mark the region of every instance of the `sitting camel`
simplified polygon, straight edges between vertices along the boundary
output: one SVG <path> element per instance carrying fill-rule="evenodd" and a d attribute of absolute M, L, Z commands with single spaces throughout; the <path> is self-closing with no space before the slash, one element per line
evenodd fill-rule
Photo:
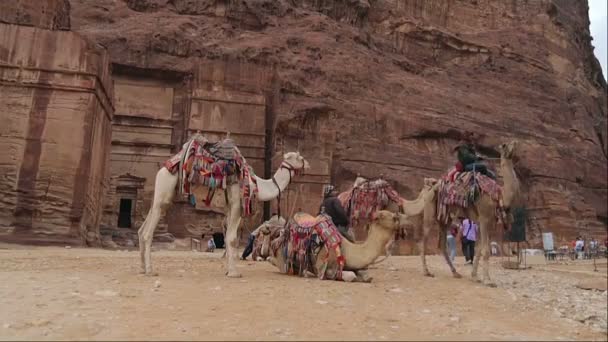
<path fill-rule="evenodd" d="M 465 208 L 454 205 L 446 205 L 445 221 L 439 220 L 437 209 L 442 207 L 441 200 L 439 195 L 442 189 L 447 184 L 443 180 L 433 186 L 433 196 L 429 196 L 422 204 L 405 211 L 406 215 L 422 218 L 423 222 L 424 235 L 428 234 L 432 227 L 439 226 L 439 246 L 448 265 L 454 277 L 460 278 L 460 274 L 456 270 L 449 257 L 446 248 L 446 240 L 447 230 L 450 225 L 452 218 L 460 213 L 474 221 L 479 223 L 479 242 L 481 248 L 476 249 L 471 277 L 478 282 L 477 273 L 480 255 L 483 259 L 483 277 L 482 282 L 486 285 L 492 287 L 497 286 L 491 281 L 489 271 L 490 245 L 489 233 L 494 230 L 497 219 L 496 214 L 500 203 L 507 214 L 519 199 L 520 184 L 513 166 L 513 156 L 517 144 L 515 140 L 507 144 L 501 144 L 498 148 L 500 155 L 500 171 L 504 184 L 500 192 L 500 198 L 497 200 L 482 190 L 474 203 Z M 425 259 L 426 237 L 423 236 L 421 252 L 422 264 L 425 275 L 432 276 L 427 268 Z M 507 228 L 510 222 L 506 222 Z"/>
<path fill-rule="evenodd" d="M 311 262 L 308 268 L 303 270 L 297 269 L 295 271 L 305 275 L 310 272 L 323 279 L 341 279 L 345 281 L 371 281 L 371 278 L 365 279 L 360 272 L 374 262 L 378 256 L 382 255 L 385 246 L 399 228 L 404 215 L 396 214 L 383 210 L 377 212 L 371 220 L 370 231 L 366 240 L 360 243 L 353 243 L 342 237 L 337 250 L 330 248 L 322 248 L 316 253 L 311 253 Z M 270 262 L 283 273 L 287 272 L 288 267 L 286 256 L 292 252 L 293 242 L 288 237 L 289 233 L 284 231 L 279 238 L 273 240 L 272 244 Z M 320 245 L 327 246 L 327 241 L 322 241 Z M 340 265 L 344 266 L 340 276 Z M 335 226 L 334 231 L 339 234 Z"/>
<path fill-rule="evenodd" d="M 142 270 L 145 275 L 157 275 L 152 271 L 151 256 L 151 246 L 154 232 L 161 217 L 171 205 L 178 182 L 178 174 L 171 173 L 166 167 L 162 167 L 156 174 L 153 203 L 147 217 L 138 231 Z M 241 220 L 243 193 L 238 182 L 231 182 L 226 185 L 225 193 L 226 199 L 225 213 L 226 217 L 226 227 L 227 273 L 228 277 L 241 277 L 236 267 L 237 253 L 237 233 Z M 298 171 L 310 168 L 308 162 L 297 152 L 289 152 L 283 155 L 284 159 L 279 168 L 271 179 L 263 179 L 252 175 L 254 185 L 257 190 L 256 200 L 261 201 L 268 201 L 277 197 L 281 192 L 285 190 L 291 180 Z M 185 144 L 184 149 L 195 139 L 200 137 L 195 135 Z"/>

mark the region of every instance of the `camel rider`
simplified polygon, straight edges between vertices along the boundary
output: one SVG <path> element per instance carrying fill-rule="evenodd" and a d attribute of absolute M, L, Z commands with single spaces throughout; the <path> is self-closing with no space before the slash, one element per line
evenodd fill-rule
<path fill-rule="evenodd" d="M 495 180 L 497 179 L 494 173 L 488 169 L 486 165 L 482 162 L 483 158 L 477 154 L 474 148 L 473 144 L 469 143 L 465 141 L 460 141 L 458 145 L 454 149 L 457 155 L 458 162 L 456 168 L 460 171 L 472 171 L 474 170 L 483 174 Z"/>
<path fill-rule="evenodd" d="M 257 236 L 259 235 L 260 231 L 266 227 L 270 228 L 272 226 L 285 225 L 285 219 L 279 216 L 275 213 L 273 213 L 271 218 L 263 223 L 251 233 L 250 232 L 247 245 L 241 257 L 242 260 L 245 260 L 253 251 L 254 243 Z"/>
<path fill-rule="evenodd" d="M 331 217 L 334 224 L 338 229 L 342 236 L 349 240 L 349 241 L 354 242 L 354 238 L 353 237 L 348 230 L 349 222 L 348 218 L 342 205 L 338 198 L 338 193 L 333 185 L 327 185 L 324 190 L 324 199 L 321 205 L 320 210 L 321 213 L 324 213 Z"/>

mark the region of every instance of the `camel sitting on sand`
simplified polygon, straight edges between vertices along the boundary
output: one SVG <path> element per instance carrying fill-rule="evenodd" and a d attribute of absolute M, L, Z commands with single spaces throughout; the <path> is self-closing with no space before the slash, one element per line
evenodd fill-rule
<path fill-rule="evenodd" d="M 306 251 L 297 251 L 297 240 L 302 238 L 299 235 L 295 240 L 293 235 L 301 228 L 296 222 L 296 230 L 288 232 L 284 231 L 281 236 L 272 241 L 270 262 L 283 273 L 293 271 L 305 276 L 313 274 L 323 279 L 332 279 L 348 281 L 363 281 L 368 282 L 372 280 L 359 272 L 366 268 L 375 261 L 377 257 L 383 254 L 385 246 L 399 228 L 402 220 L 406 218 L 402 215 L 383 210 L 375 213 L 370 225 L 370 229 L 367 239 L 360 243 L 353 243 L 344 238 L 332 247 L 333 241 L 320 241 L 318 252 L 311 251 L 310 256 L 307 251 L 305 259 L 311 262 L 299 264 L 288 259 L 290 255 L 296 256 Z M 322 223 L 323 216 L 314 218 L 306 214 L 305 220 L 315 220 Z M 340 234 L 334 226 L 334 234 Z M 324 235 L 320 232 L 318 236 Z"/>

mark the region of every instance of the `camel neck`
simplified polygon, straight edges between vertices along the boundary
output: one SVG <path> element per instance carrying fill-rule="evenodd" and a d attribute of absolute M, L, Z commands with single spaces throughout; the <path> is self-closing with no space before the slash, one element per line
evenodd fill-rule
<path fill-rule="evenodd" d="M 278 197 L 280 192 L 282 192 L 286 189 L 295 174 L 294 170 L 283 165 L 282 165 L 274 174 L 273 179 L 263 179 L 256 176 L 256 180 L 258 191 L 258 197 L 257 197 L 259 201 L 266 201 L 274 199 Z"/>
<path fill-rule="evenodd" d="M 342 241 L 342 247 L 341 249 L 346 261 L 346 269 L 361 269 L 366 267 L 376 260 L 376 258 L 384 253 L 385 246 L 392 236 L 392 232 L 390 230 L 379 227 L 377 224 L 373 223 L 370 228 L 367 239 L 361 243 L 353 243 L 343 238 Z"/>

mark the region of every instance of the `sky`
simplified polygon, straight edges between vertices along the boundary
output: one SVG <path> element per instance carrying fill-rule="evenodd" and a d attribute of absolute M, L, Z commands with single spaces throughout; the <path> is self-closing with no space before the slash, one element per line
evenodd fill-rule
<path fill-rule="evenodd" d="M 589 7 L 590 29 L 593 39 L 592 43 L 595 48 L 594 52 L 602 67 L 604 77 L 606 80 L 608 59 L 607 50 L 607 38 L 608 25 L 607 20 L 608 4 L 608 0 L 589 0 Z"/>

